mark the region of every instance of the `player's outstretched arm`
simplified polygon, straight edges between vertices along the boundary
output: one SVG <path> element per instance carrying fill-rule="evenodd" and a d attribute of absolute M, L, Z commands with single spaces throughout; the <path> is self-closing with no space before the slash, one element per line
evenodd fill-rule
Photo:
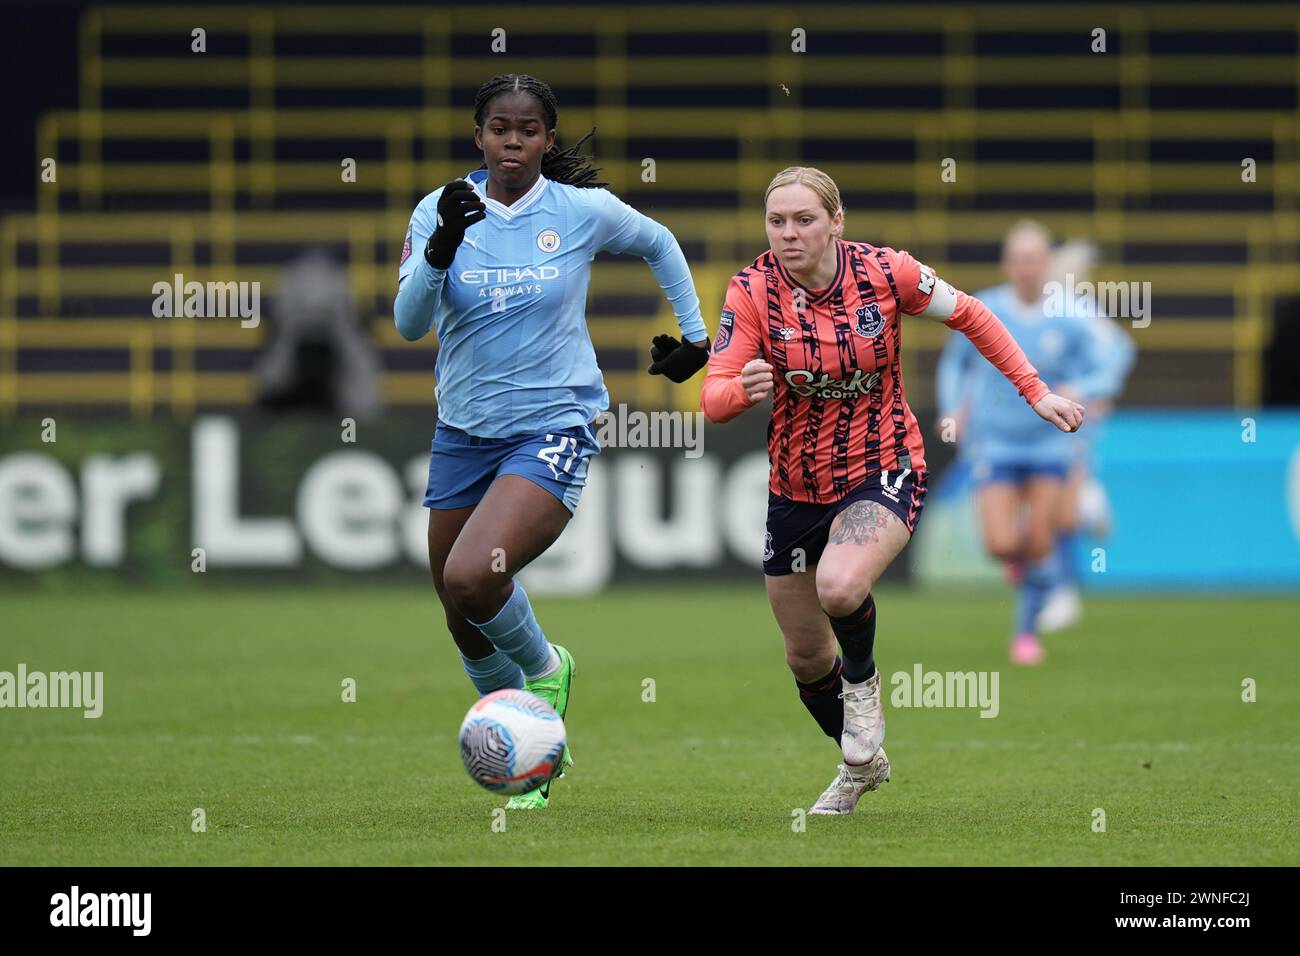
<path fill-rule="evenodd" d="M 1083 422 L 1084 406 L 1068 398 L 1051 392 L 1010 333 L 991 310 L 976 298 L 958 290 L 955 297 L 957 305 L 944 324 L 964 333 L 987 360 L 1001 371 L 1040 417 L 1067 432 L 1077 431 Z"/>
<path fill-rule="evenodd" d="M 953 289 L 954 308 L 943 324 L 964 334 L 987 361 L 994 365 L 1017 389 L 1019 393 L 1041 418 L 1068 432 L 1077 431 L 1083 422 L 1084 406 L 1054 392 L 1039 378 L 1036 370 L 1009 332 L 992 311 L 975 297 Z"/>
<path fill-rule="evenodd" d="M 895 254 L 891 250 L 898 281 L 902 309 L 905 314 L 921 315 L 941 321 L 948 327 L 965 335 L 985 359 L 993 365 L 1016 387 L 1018 392 L 1040 417 L 1067 432 L 1077 431 L 1083 422 L 1084 408 L 1081 404 L 1051 392 L 1005 326 L 990 309 L 976 298 L 956 289 L 904 252 Z"/>
<path fill-rule="evenodd" d="M 604 189 L 591 190 L 596 218 L 595 247 L 599 251 L 640 256 L 646 262 L 673 308 L 682 337 L 680 341 L 672 335 L 657 335 L 652 342 L 650 374 L 662 374 L 677 383 L 683 383 L 707 364 L 710 346 L 690 270 L 675 236 L 665 226 L 635 210 Z"/>

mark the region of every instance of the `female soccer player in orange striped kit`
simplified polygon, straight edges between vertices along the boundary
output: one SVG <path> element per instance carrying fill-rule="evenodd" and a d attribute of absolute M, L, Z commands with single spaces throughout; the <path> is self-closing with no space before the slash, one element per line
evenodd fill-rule
<path fill-rule="evenodd" d="M 1040 417 L 1066 432 L 1079 430 L 1084 406 L 1051 392 L 997 317 L 977 300 L 951 287 L 906 252 L 843 240 L 844 216 L 838 188 L 828 175 L 810 167 L 790 167 L 773 178 L 766 192 L 766 226 L 770 249 L 731 279 L 700 402 L 711 422 L 726 422 L 771 394 L 773 401 L 767 437 L 771 470 L 764 567 L 768 595 L 803 702 L 826 734 L 840 742 L 843 758 L 836 778 L 811 809 L 814 814 L 851 814 L 862 794 L 889 780 L 879 679 L 873 655 L 877 619 L 871 587 L 910 539 L 925 498 L 926 474 L 922 434 L 905 398 L 901 370 L 901 316 L 924 315 L 963 333 L 1012 383 Z"/>

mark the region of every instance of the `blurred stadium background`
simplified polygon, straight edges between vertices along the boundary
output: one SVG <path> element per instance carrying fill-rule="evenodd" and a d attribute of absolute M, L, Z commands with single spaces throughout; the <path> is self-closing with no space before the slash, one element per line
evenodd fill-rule
<path fill-rule="evenodd" d="M 471 137 L 473 90 L 495 72 L 532 72 L 557 90 L 563 144 L 596 127 L 594 153 L 616 194 L 674 229 L 692 265 L 707 322 L 713 329 L 726 279 L 765 248 L 759 202 L 769 176 L 787 164 L 817 165 L 835 176 L 845 196 L 849 237 L 907 249 L 968 292 L 999 283 L 998 244 L 1011 221 L 1032 215 L 1062 238 L 1090 239 L 1101 252 L 1093 280 L 1151 283 L 1151 324 L 1130 330 L 1140 353 L 1101 459 L 1117 515 L 1115 550 L 1128 555 L 1094 585 L 1300 584 L 1300 496 L 1295 475 L 1300 419 L 1280 409 L 1300 401 L 1300 319 L 1297 22 L 1290 4 L 1123 7 L 906 4 L 882 10 L 774 5 L 364 6 L 171 7 L 69 3 L 9 8 L 7 131 L 10 135 L 0 227 L 0 453 L 30 452 L 59 462 L 63 479 L 35 459 L 10 460 L 7 505 L 62 517 L 63 531 L 11 518 L 0 556 L 6 579 L 47 571 L 173 581 L 189 573 L 191 496 L 224 493 L 189 487 L 200 426 L 209 422 L 215 456 L 245 444 L 237 507 L 247 514 L 289 515 L 306 465 L 343 446 L 382 454 L 413 498 L 432 416 L 432 344 L 402 342 L 391 320 L 397 261 L 411 208 L 429 190 L 478 164 Z M 555 586 L 589 590 L 617 577 L 753 568 L 760 420 L 706 435 L 706 467 L 686 470 L 679 455 L 655 454 L 663 476 L 639 479 L 614 451 L 600 460 L 613 503 L 588 504 L 587 552 L 609 538 L 601 567 L 560 568 Z M 615 408 L 696 410 L 699 381 L 678 387 L 643 372 L 647 342 L 673 322 L 648 270 L 636 259 L 612 258 L 594 268 L 588 317 Z M 227 318 L 153 318 L 154 283 L 184 280 L 260 283 L 263 320 L 255 327 Z M 1169 554 L 1186 554 L 1183 515 L 1245 466 L 1262 513 L 1214 525 L 1230 541 L 1170 571 Z M 938 473 L 952 456 L 935 433 L 933 371 L 946 329 L 918 321 L 907 328 L 905 379 Z M 139 466 L 127 533 L 86 530 L 113 482 L 84 479 L 90 454 L 152 454 L 160 467 Z M 282 567 L 320 574 L 321 548 L 296 547 L 274 529 L 212 559 L 216 568 Z M 623 501 L 674 498 L 667 488 L 702 491 L 718 512 L 720 549 L 692 537 L 693 515 L 637 519 Z M 296 311 L 337 313 L 360 334 L 331 342 L 303 340 L 275 366 L 272 344 Z M 416 575 L 420 544 L 390 538 L 369 556 L 324 560 L 326 567 Z M 971 541 L 947 533 L 931 574 L 981 567 Z M 337 420 L 349 414 L 362 423 L 356 445 L 339 446 Z M 367 472 L 361 483 L 390 492 L 394 479 Z M 1257 442 L 1243 441 L 1244 418 L 1257 419 Z M 795 30 L 806 31 L 806 52 L 792 52 Z M 57 422 L 57 443 L 41 430 L 46 417 Z M 201 27 L 207 52 L 192 51 Z"/>

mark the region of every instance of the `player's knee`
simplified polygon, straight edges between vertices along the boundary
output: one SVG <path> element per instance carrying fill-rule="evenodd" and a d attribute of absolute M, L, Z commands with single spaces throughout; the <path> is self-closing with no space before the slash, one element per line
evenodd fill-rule
<path fill-rule="evenodd" d="M 806 682 L 817 681 L 828 673 L 834 662 L 834 651 L 809 651 L 799 648 L 787 647 L 786 654 L 787 666 L 796 680 Z"/>
<path fill-rule="evenodd" d="M 842 577 L 828 576 L 824 579 L 819 575 L 817 586 L 818 600 L 823 610 L 829 617 L 848 617 L 861 606 L 870 590 L 871 582 L 854 580 L 846 576 Z"/>
<path fill-rule="evenodd" d="M 1025 547 L 1025 558 L 1030 561 L 1039 561 L 1045 558 L 1051 553 L 1053 545 L 1053 538 L 1049 530 L 1029 534 Z"/>
<path fill-rule="evenodd" d="M 493 571 L 489 562 L 478 562 L 453 556 L 449 558 L 443 570 L 441 594 L 445 594 L 457 612 L 471 621 L 484 621 L 492 617 L 503 603 L 501 594 L 510 583 L 509 576 Z"/>
<path fill-rule="evenodd" d="M 445 559 L 442 565 L 433 564 L 431 558 L 431 575 L 435 590 L 442 604 L 447 607 L 451 604 L 447 589 L 445 582 Z"/>
<path fill-rule="evenodd" d="M 1011 561 L 1019 559 L 1022 555 L 1019 543 L 1010 538 L 1002 537 L 988 537 L 984 543 L 989 556 L 998 561 Z"/>

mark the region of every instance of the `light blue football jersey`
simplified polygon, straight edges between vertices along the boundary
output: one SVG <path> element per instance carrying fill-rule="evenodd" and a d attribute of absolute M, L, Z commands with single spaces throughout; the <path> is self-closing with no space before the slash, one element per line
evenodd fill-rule
<path fill-rule="evenodd" d="M 940 356 L 937 379 L 940 414 L 951 414 L 964 405 L 968 414 L 964 436 L 960 437 L 962 456 L 985 462 L 1038 464 L 1068 463 L 1080 453 L 1080 436 L 1062 431 L 1039 417 L 998 369 L 984 359 L 964 335 L 952 333 Z M 1027 305 L 1019 300 L 1009 283 L 975 294 L 1003 323 L 1053 392 L 1068 384 L 1080 392 L 1084 404 L 1117 388 L 1123 379 L 1093 326 L 1094 317 L 1082 308 L 1062 317 L 1046 314 L 1043 301 Z M 1131 363 L 1131 354 L 1119 358 Z"/>
<path fill-rule="evenodd" d="M 585 312 L 591 263 L 598 252 L 634 254 L 646 260 L 672 304 L 683 336 L 699 342 L 706 334 L 694 285 L 682 251 L 669 229 L 631 208 L 605 189 L 567 186 L 541 177 L 527 193 L 508 206 L 487 197 L 485 168 L 466 175 L 487 206 L 487 218 L 470 226 L 448 271 L 433 269 L 422 256 L 428 237 L 434 231 L 441 187 L 423 198 L 413 213 L 403 250 L 394 315 L 399 332 L 412 341 L 435 329 L 438 339 L 436 396 L 440 421 L 479 437 L 504 437 L 587 424 L 608 407 L 608 395 L 586 324 Z"/>

